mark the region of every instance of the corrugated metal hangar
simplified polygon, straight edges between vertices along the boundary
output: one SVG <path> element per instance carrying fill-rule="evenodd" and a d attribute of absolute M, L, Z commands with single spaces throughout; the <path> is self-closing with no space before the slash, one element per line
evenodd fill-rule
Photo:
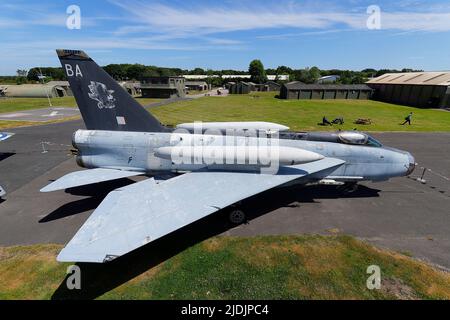
<path fill-rule="evenodd" d="M 43 85 L 41 84 L 34 84 L 12 85 L 6 85 L 0 86 L 0 96 L 10 97 L 27 98 L 44 98 L 48 96 L 52 98 L 69 96 L 73 95 L 68 85 L 55 82 Z"/>
<path fill-rule="evenodd" d="M 229 93 L 232 94 L 247 94 L 255 90 L 255 84 L 251 82 L 240 82 L 238 83 L 232 83 L 229 87 Z"/>
<path fill-rule="evenodd" d="M 281 86 L 281 85 L 275 82 L 271 81 L 267 81 L 266 83 L 262 84 L 256 84 L 252 82 L 238 82 L 240 83 L 230 82 L 225 85 L 225 86 L 229 91 L 230 94 L 247 94 L 253 91 L 264 92 L 275 91 L 279 91 Z"/>
<path fill-rule="evenodd" d="M 280 84 L 273 81 L 267 81 L 266 83 L 262 84 L 256 84 L 255 86 L 255 90 L 258 91 L 263 92 L 278 91 L 281 89 L 281 85 Z"/>
<path fill-rule="evenodd" d="M 450 107 L 450 72 L 419 72 L 417 73 L 397 73 L 387 74 L 368 81 L 366 84 L 375 90 L 373 98 L 377 100 L 398 104 L 424 108 L 446 108 Z"/>
<path fill-rule="evenodd" d="M 316 84 L 305 84 L 298 81 L 287 83 L 282 85 L 280 92 L 280 98 L 283 99 L 355 99 L 370 99 L 373 91 L 371 88 L 366 85 L 338 85 Z"/>

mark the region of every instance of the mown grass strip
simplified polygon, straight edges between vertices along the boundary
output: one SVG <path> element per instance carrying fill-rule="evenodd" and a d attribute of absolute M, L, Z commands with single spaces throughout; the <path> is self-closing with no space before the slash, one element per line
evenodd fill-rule
<path fill-rule="evenodd" d="M 99 299 L 450 299 L 450 275 L 421 262 L 397 253 L 382 250 L 348 236 L 271 236 L 267 237 L 244 238 L 215 237 L 194 246 L 101 295 Z M 68 264 L 60 264 L 54 259 L 62 246 L 48 245 L 0 248 L 0 299 L 50 299 L 60 285 L 65 286 L 65 274 Z M 366 287 L 367 269 L 370 265 L 380 266 L 382 274 L 382 286 L 380 290 L 370 290 Z M 101 269 L 103 281 L 112 281 L 125 270 L 116 270 L 113 265 Z M 95 286 L 105 285 L 93 282 L 87 290 L 95 290 Z M 92 266 L 82 266 L 82 275 L 84 268 L 96 268 Z M 138 259 L 149 259 L 144 254 Z M 140 261 L 129 261 L 134 265 Z"/>

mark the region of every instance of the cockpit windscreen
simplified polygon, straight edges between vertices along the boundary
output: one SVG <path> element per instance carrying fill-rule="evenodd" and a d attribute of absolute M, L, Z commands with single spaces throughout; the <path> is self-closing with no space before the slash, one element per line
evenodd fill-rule
<path fill-rule="evenodd" d="M 364 145 L 374 147 L 382 147 L 382 144 L 378 141 L 372 137 L 367 134 L 359 132 L 342 132 L 338 135 L 341 142 L 346 144 L 355 145 Z"/>

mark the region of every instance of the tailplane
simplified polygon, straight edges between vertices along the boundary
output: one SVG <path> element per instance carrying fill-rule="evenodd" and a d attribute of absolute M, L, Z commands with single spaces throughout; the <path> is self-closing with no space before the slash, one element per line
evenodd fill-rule
<path fill-rule="evenodd" d="M 88 130 L 128 131 L 141 132 L 160 132 L 165 131 L 165 127 L 147 111 L 124 89 L 110 76 L 89 57 L 85 52 L 76 50 L 64 50 L 60 49 L 57 53 L 74 95 L 82 115 L 83 119 Z"/>

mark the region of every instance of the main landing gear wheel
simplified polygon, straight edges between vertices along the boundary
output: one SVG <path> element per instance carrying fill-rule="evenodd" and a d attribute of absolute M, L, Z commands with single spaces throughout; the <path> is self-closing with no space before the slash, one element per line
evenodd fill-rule
<path fill-rule="evenodd" d="M 242 210 L 238 209 L 232 209 L 229 214 L 229 219 L 231 223 L 238 225 L 243 224 L 246 220 L 246 215 Z"/>
<path fill-rule="evenodd" d="M 342 186 L 338 187 L 338 190 L 345 194 L 349 194 L 353 193 L 358 190 L 358 184 L 356 183 L 346 183 Z"/>

